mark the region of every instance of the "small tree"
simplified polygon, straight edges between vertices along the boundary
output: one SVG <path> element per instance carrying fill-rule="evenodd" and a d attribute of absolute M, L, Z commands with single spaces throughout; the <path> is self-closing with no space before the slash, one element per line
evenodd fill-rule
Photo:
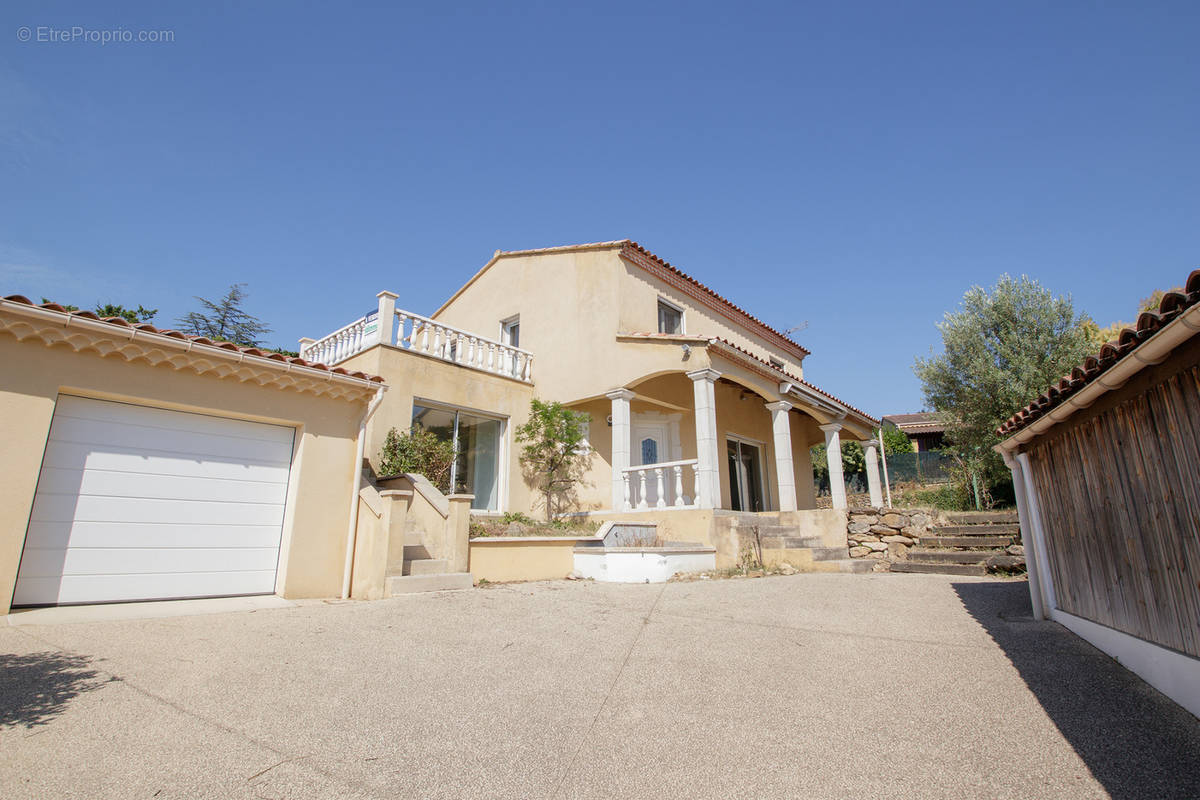
<path fill-rule="evenodd" d="M 229 341 L 241 346 L 258 347 L 263 345 L 261 337 L 272 330 L 259 319 L 244 310 L 243 304 L 247 296 L 244 283 L 231 285 L 226 295 L 219 301 L 213 301 L 200 297 L 195 297 L 207 312 L 190 312 L 179 320 L 180 331 L 187 334 L 204 337 L 216 341 Z"/>
<path fill-rule="evenodd" d="M 452 468 L 456 455 L 453 442 L 440 438 L 433 432 L 420 428 L 415 428 L 410 432 L 401 432 L 393 427 L 387 435 L 379 456 L 379 474 L 385 476 L 413 473 L 422 475 L 443 493 L 450 493 Z"/>
<path fill-rule="evenodd" d="M 1088 317 L 1076 314 L 1070 297 L 1057 297 L 1028 276 L 1017 279 L 1004 275 L 990 291 L 977 286 L 965 292 L 960 312 L 948 313 L 938 326 L 942 334 L 944 353 L 925 359 L 917 358 L 914 370 L 923 385 L 926 401 L 947 424 L 947 453 L 953 456 L 966 474 L 979 479 L 981 491 L 1008 482 L 1008 471 L 991 447 L 999 441 L 995 433 L 998 426 L 1082 361 L 1092 348 L 1086 328 Z"/>
<path fill-rule="evenodd" d="M 529 420 L 516 429 L 516 440 L 526 444 L 520 457 L 527 478 L 541 491 L 545 499 L 547 520 L 552 521 L 573 499 L 574 490 L 590 457 L 590 453 L 585 450 L 585 425 L 588 415 L 567 409 L 557 402 L 544 402 L 534 398 L 531 403 Z"/>
<path fill-rule="evenodd" d="M 911 441 L 900 429 L 893 427 L 886 426 L 882 428 L 882 444 L 887 455 L 892 455 L 906 453 L 911 453 L 914 449 Z"/>

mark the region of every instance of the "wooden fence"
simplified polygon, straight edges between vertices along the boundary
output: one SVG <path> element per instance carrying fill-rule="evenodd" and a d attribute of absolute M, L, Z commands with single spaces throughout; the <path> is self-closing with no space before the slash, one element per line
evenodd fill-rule
<path fill-rule="evenodd" d="M 1200 364 L 1200 337 L 1195 337 L 1165 363 L 1143 373 L 1143 377 L 1110 394 L 1027 447 L 1045 523 L 1050 568 L 1059 609 L 1193 656 L 1200 657 Z"/>

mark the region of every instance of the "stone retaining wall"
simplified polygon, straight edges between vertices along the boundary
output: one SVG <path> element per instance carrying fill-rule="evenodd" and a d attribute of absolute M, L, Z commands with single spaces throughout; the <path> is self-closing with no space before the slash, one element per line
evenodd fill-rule
<path fill-rule="evenodd" d="M 850 558 L 869 558 L 878 559 L 882 562 L 907 559 L 909 549 L 917 544 L 919 536 L 926 535 L 938 519 L 938 512 L 930 509 L 910 508 L 866 508 L 862 509 L 851 509 L 848 515 L 847 540 Z"/>

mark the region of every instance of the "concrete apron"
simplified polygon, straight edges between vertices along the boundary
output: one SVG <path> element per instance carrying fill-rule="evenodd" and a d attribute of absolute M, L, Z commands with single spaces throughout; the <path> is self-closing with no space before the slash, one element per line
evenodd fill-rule
<path fill-rule="evenodd" d="M 31 625 L 64 624 L 99 621 L 162 618 L 293 607 L 297 603 L 272 595 L 237 597 L 63 606 L 17 609 L 0 618 L 4 624 L 11 626 Z"/>

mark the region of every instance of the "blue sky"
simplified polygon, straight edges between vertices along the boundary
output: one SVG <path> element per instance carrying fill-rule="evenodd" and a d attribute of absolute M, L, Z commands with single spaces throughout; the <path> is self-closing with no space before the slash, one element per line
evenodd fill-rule
<path fill-rule="evenodd" d="M 911 362 L 941 343 L 935 324 L 971 284 L 991 285 L 1002 272 L 1032 275 L 1100 321 L 1132 319 L 1137 298 L 1180 281 L 1200 263 L 1200 56 L 1200 5 L 1192 2 L 594 4 L 589 10 L 557 4 L 413 5 L 401 8 L 293 3 L 17 3 L 0 12 L 0 291 L 88 305 L 101 300 L 157 307 L 164 326 L 194 307 L 193 295 L 218 296 L 235 280 L 249 283 L 249 308 L 271 324 L 277 345 L 328 332 L 368 310 L 381 287 L 396 290 L 402 307 L 428 314 L 497 250 L 632 238 L 781 329 L 810 323 L 796 338 L 809 349 L 805 377 L 875 415 L 920 409 L 922 400 Z M 37 42 L 38 27 L 171 31 L 173 43 Z"/>

